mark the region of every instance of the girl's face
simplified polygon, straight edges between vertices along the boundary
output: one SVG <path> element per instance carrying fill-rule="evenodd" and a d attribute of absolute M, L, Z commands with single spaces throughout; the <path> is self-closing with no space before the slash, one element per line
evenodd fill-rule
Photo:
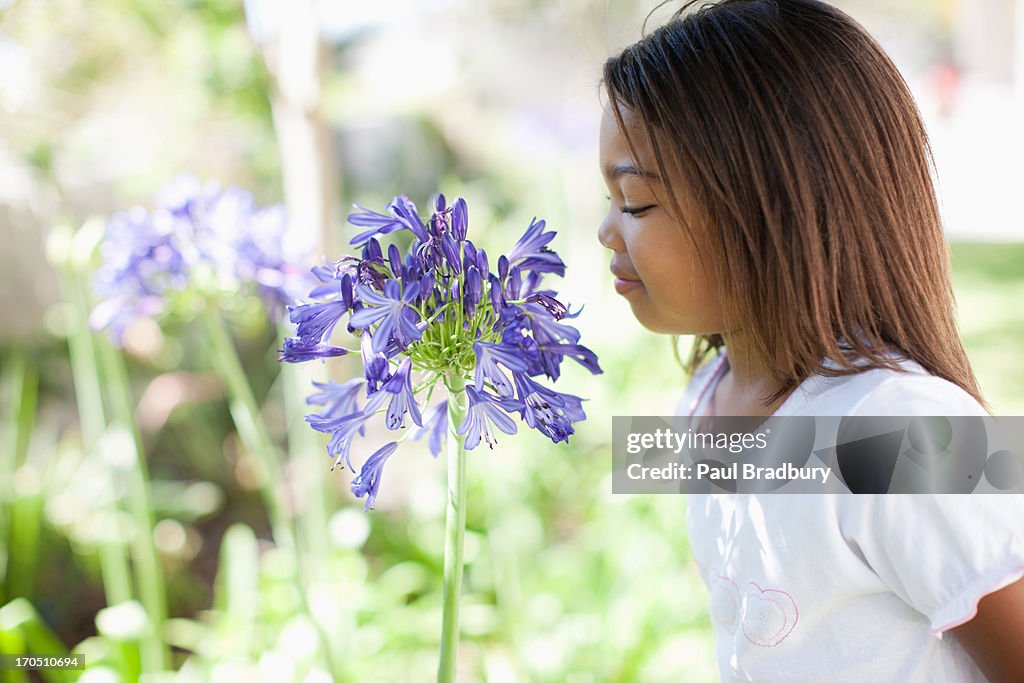
<path fill-rule="evenodd" d="M 680 178 L 670 177 L 665 181 L 657 176 L 655 157 L 646 143 L 644 131 L 630 112 L 623 110 L 623 120 L 631 139 L 637 147 L 637 159 L 631 156 L 625 137 L 619 132 L 613 112 L 606 108 L 602 119 L 600 141 L 600 165 L 610 196 L 609 210 L 598 231 L 599 242 L 613 251 L 611 270 L 616 277 L 615 288 L 629 303 L 638 321 L 651 331 L 672 334 L 709 334 L 723 331 L 719 288 L 706 273 L 693 243 L 700 240 L 700 231 L 706 228 L 691 215 L 685 221 L 693 231 L 692 239 L 685 234 L 682 222 L 672 215 L 666 187 L 674 189 L 685 212 L 690 213 Z"/>

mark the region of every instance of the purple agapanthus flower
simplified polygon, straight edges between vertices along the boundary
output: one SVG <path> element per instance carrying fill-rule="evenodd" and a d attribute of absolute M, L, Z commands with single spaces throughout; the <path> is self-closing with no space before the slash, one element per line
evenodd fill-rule
<path fill-rule="evenodd" d="M 364 330 L 361 336 L 361 354 L 368 393 L 376 392 L 382 383 L 390 377 L 390 366 L 387 355 L 373 350 L 373 336 L 370 331 Z"/>
<path fill-rule="evenodd" d="M 182 245 L 171 230 L 175 220 L 173 216 L 166 214 L 153 215 L 141 208 L 115 214 L 108 223 L 104 240 L 100 246 L 102 264 L 93 278 L 93 288 L 100 301 L 90 316 L 90 324 L 95 329 L 107 329 L 114 341 L 120 343 L 125 328 L 136 318 L 157 315 L 167 308 L 166 293 L 184 290 L 189 283 L 189 264 Z"/>
<path fill-rule="evenodd" d="M 350 245 L 358 245 L 362 244 L 371 238 L 387 234 L 401 229 L 405 229 L 406 225 L 400 220 L 392 215 L 378 213 L 360 206 L 356 205 L 360 212 L 349 214 L 348 222 L 357 226 L 370 228 L 369 230 L 359 233 L 350 240 Z"/>
<path fill-rule="evenodd" d="M 353 438 L 358 434 L 363 434 L 366 421 L 373 417 L 382 406 L 388 395 L 388 392 L 378 392 L 370 397 L 362 410 L 357 410 L 349 414 L 337 415 L 327 412 L 320 414 L 307 415 L 306 420 L 312 428 L 331 435 L 327 445 L 327 453 L 334 461 L 332 468 L 336 467 L 341 460 L 345 460 L 345 466 L 353 470 L 350 458 L 350 454 Z"/>
<path fill-rule="evenodd" d="M 324 413 L 328 415 L 349 415 L 360 411 L 358 404 L 359 390 L 366 381 L 360 378 L 355 378 L 342 383 L 330 381 L 324 383 L 313 382 L 314 386 L 320 390 L 307 398 L 307 403 L 314 405 L 325 405 Z"/>
<path fill-rule="evenodd" d="M 423 425 L 414 432 L 410 438 L 415 441 L 420 439 L 425 434 L 429 435 L 428 440 L 428 446 L 432 455 L 436 458 L 440 455 L 446 431 L 447 421 L 448 401 L 444 400 L 432 408 L 423 419 Z"/>
<path fill-rule="evenodd" d="M 394 198 L 389 207 L 393 214 L 400 219 L 403 223 L 415 236 L 419 242 L 426 242 L 428 237 L 426 227 L 415 206 L 406 196 L 401 195 Z"/>
<path fill-rule="evenodd" d="M 552 231 L 544 232 L 546 221 L 534 218 L 526 232 L 522 237 L 513 247 L 508 256 L 509 263 L 513 265 L 519 263 L 522 270 L 534 271 L 540 273 L 552 273 L 560 276 L 564 275 L 566 266 L 559 256 L 546 246 L 555 237 L 556 233 Z"/>
<path fill-rule="evenodd" d="M 396 280 L 388 280 L 385 284 L 383 293 L 376 292 L 363 285 L 358 285 L 356 289 L 365 307 L 353 314 L 350 320 L 351 326 L 357 328 L 367 328 L 374 324 L 379 323 L 374 336 L 373 351 L 382 352 L 392 337 L 403 347 L 420 338 L 423 333 L 416 327 L 419 317 L 410 305 L 417 297 L 419 292 L 419 282 L 411 282 L 402 292 L 400 283 Z"/>
<path fill-rule="evenodd" d="M 568 442 L 568 437 L 575 431 L 571 423 L 584 420 L 586 416 L 582 408 L 582 399 L 574 395 L 557 392 L 541 385 L 522 373 L 514 373 L 514 379 L 517 389 L 517 396 L 523 405 L 521 416 L 530 427 L 536 429 L 556 443 L 560 441 Z"/>
<path fill-rule="evenodd" d="M 214 181 L 203 183 L 191 175 L 180 176 L 160 191 L 153 209 L 136 208 L 111 217 L 100 249 L 102 262 L 92 281 L 98 302 L 89 319 L 93 328 L 107 330 L 115 342 L 120 344 L 124 330 L 133 320 L 177 310 L 191 310 L 180 294 L 194 289 L 204 297 L 229 299 L 248 293 L 261 297 L 271 318 L 277 318 L 282 310 L 311 288 L 313 280 L 301 264 L 309 250 L 295 239 L 282 206 L 258 207 L 252 195 L 241 188 L 224 188 Z"/>
<path fill-rule="evenodd" d="M 518 408 L 520 402 L 512 400 L 496 398 L 482 391 L 477 391 L 472 385 L 467 385 L 465 389 L 469 404 L 466 416 L 456 432 L 465 436 L 465 448 L 474 449 L 482 439 L 492 448 L 496 442 L 491 429 L 491 423 L 504 433 L 511 435 L 517 433 L 517 427 L 514 421 L 509 417 L 508 413 Z"/>
<path fill-rule="evenodd" d="M 465 386 L 467 412 L 454 431 L 467 451 L 484 442 L 493 448 L 496 433 L 514 434 L 520 421 L 555 442 L 567 442 L 585 416 L 580 397 L 555 391 L 534 379 L 544 375 L 556 381 L 563 360 L 570 357 L 595 374 L 601 372 L 595 353 L 580 344 L 580 332 L 568 322 L 580 313 L 570 313 L 555 291 L 542 285 L 545 275 L 564 275 L 565 264 L 549 246 L 556 234 L 535 218 L 508 254 L 491 259 L 486 251 L 468 239 L 468 211 L 464 198 L 450 202 L 438 195 L 429 216 L 421 216 L 407 196 L 396 196 L 381 214 L 358 205 L 348 221 L 360 229 L 351 241 L 361 252 L 313 268 L 317 283 L 306 300 L 289 308 L 296 335 L 285 343 L 281 360 L 301 362 L 334 354 L 330 339 L 340 325 L 358 337 L 366 404 L 361 411 L 352 397 L 353 385 L 322 387 L 317 400 L 326 410 L 307 419 L 313 428 L 329 434 L 328 455 L 350 468 L 354 440 L 374 416 L 382 413 L 385 427 L 393 431 L 406 427 L 406 415 L 417 428 L 410 435 L 413 440 L 428 436 L 429 451 L 437 458 L 449 431 L 449 399 L 441 400 L 422 416 L 419 392 L 441 381 L 461 377 L 453 386 Z M 371 505 L 377 493 L 383 464 L 396 448 L 396 440 L 366 459 L 352 490 Z M 407 231 L 412 235 L 404 251 L 395 242 L 384 247 L 379 238 Z"/>
<path fill-rule="evenodd" d="M 477 387 L 484 387 L 486 382 L 490 383 L 501 396 L 510 398 L 513 394 L 513 387 L 504 372 L 496 365 L 500 363 L 510 370 L 523 372 L 527 370 L 527 362 L 516 347 L 476 341 L 473 346 L 476 357 L 476 371 L 474 382 Z"/>
<path fill-rule="evenodd" d="M 324 419 L 317 415 L 307 415 L 307 421 L 315 430 L 331 434 L 327 446 L 327 455 L 333 459 L 332 470 L 344 460 L 344 467 L 354 471 L 351 461 L 351 449 L 353 441 L 356 435 L 365 433 L 365 424 L 372 415 L 359 412 L 350 415 L 332 419 Z"/>
<path fill-rule="evenodd" d="M 390 442 L 377 450 L 367 458 L 358 475 L 353 481 L 351 487 L 353 494 L 359 497 L 367 496 L 364 510 L 372 508 L 378 493 L 383 467 L 389 457 L 397 450 L 398 442 Z"/>
<path fill-rule="evenodd" d="M 289 319 L 298 326 L 296 331 L 297 339 L 307 346 L 318 345 L 328 338 L 336 325 L 347 310 L 343 300 L 337 299 L 322 302 L 303 304 L 289 307 Z"/>
<path fill-rule="evenodd" d="M 283 347 L 280 351 L 279 360 L 287 362 L 303 362 L 309 360 L 341 356 L 349 353 L 346 349 L 325 344 L 315 343 L 310 343 L 300 338 L 289 338 L 284 341 Z"/>
<path fill-rule="evenodd" d="M 556 321 L 568 317 L 576 317 L 578 314 L 569 314 L 567 307 L 562 303 L 552 296 L 545 293 L 536 292 L 526 298 L 526 303 L 536 303 L 544 307 Z"/>
<path fill-rule="evenodd" d="M 392 376 L 383 387 L 385 391 L 393 394 L 386 413 L 386 425 L 389 430 L 399 429 L 404 426 L 405 415 L 408 414 L 414 423 L 418 426 L 422 426 L 422 419 L 413 392 L 410 375 L 411 367 L 411 359 L 405 358 Z"/>

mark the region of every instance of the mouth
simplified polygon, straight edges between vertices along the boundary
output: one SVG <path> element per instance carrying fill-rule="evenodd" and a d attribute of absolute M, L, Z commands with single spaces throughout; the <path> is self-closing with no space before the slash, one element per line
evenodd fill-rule
<path fill-rule="evenodd" d="M 632 273 L 628 273 L 613 265 L 610 269 L 615 278 L 614 285 L 615 290 L 621 295 L 623 295 L 638 288 L 644 287 L 640 278 Z"/>

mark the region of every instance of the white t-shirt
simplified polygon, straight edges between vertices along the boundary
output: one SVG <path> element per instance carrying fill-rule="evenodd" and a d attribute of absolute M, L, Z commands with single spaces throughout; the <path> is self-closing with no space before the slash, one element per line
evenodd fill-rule
<path fill-rule="evenodd" d="M 955 637 L 942 637 L 943 632 L 969 621 L 976 613 L 978 600 L 1024 576 L 1024 495 L 1004 494 L 982 495 L 922 494 L 907 495 L 777 494 L 705 494 L 688 496 L 687 523 L 692 551 L 711 597 L 711 615 L 722 682 L 906 683 L 985 682 L 985 677 Z M 901 366 L 911 374 L 875 369 L 842 378 L 812 376 L 790 395 L 775 415 L 833 416 L 852 415 L 985 415 L 983 408 L 958 386 L 925 372 L 917 363 L 903 359 Z M 679 407 L 686 415 L 713 363 L 697 372 Z M 696 407 L 696 415 L 705 414 L 708 392 Z"/>

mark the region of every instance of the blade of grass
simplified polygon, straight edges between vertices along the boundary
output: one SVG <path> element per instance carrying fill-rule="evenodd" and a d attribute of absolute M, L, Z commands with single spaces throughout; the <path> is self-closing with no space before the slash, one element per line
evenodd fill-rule
<path fill-rule="evenodd" d="M 233 656 L 248 657 L 254 654 L 255 630 L 259 608 L 259 557 L 256 537 L 251 528 L 243 524 L 235 524 L 228 529 L 223 537 L 220 555 L 220 574 L 218 578 L 218 590 L 217 602 L 222 614 L 221 635 L 230 645 L 230 652 L 223 653 L 227 659 Z"/>
<path fill-rule="evenodd" d="M 72 302 L 73 319 L 68 324 L 68 340 L 74 388 L 86 457 L 110 463 L 98 450 L 106 429 L 106 418 L 103 404 L 99 370 L 97 366 L 92 333 L 88 326 L 89 305 L 84 283 L 80 274 L 68 270 L 63 277 L 64 297 Z M 101 573 L 107 604 L 114 605 L 133 598 L 132 582 L 126 545 L 118 534 L 104 534 L 98 549 Z M 116 468 L 108 466 L 109 485 L 116 486 L 118 475 Z M 112 497 L 108 512 L 116 519 L 118 508 L 116 498 Z"/>
<path fill-rule="evenodd" d="M 225 385 L 229 399 L 229 408 L 239 436 L 246 447 L 256 458 L 260 466 L 260 487 L 268 512 L 275 540 L 282 549 L 294 557 L 296 569 L 293 576 L 303 612 L 314 624 L 327 665 L 336 680 L 340 678 L 338 665 L 330 640 L 321 624 L 313 617 L 304 580 L 301 571 L 302 559 L 290 521 L 285 514 L 285 509 L 276 485 L 282 471 L 282 458 L 267 428 L 226 324 L 219 312 L 211 307 L 201 314 L 209 347 L 210 356 Z"/>
<path fill-rule="evenodd" d="M 27 653 L 27 648 L 24 637 L 14 620 L 14 614 L 7 612 L 7 605 L 0 609 L 0 652 L 7 654 Z M 28 671 L 21 670 L 0 671 L 4 683 L 28 683 Z"/>
<path fill-rule="evenodd" d="M 147 466 L 141 439 L 134 417 L 134 404 L 123 357 L 106 335 L 92 335 L 91 339 L 94 355 L 91 367 L 100 381 L 111 421 L 96 446 L 103 448 L 123 448 L 129 451 L 123 461 L 127 466 L 124 473 L 128 508 L 136 527 L 131 537 L 131 555 L 135 570 L 136 592 L 153 625 L 142 642 L 141 651 L 142 671 L 155 673 L 165 670 L 170 657 L 161 637 L 167 609 L 166 594 L 158 556 L 153 539 L 154 521 L 149 499 Z M 54 226 L 47 241 L 48 260 L 71 278 L 73 291 L 78 293 L 75 303 L 81 312 L 75 323 L 78 328 L 85 327 L 92 300 L 87 291 L 86 280 L 93 267 L 93 260 L 105 230 L 104 221 L 94 219 L 87 221 L 76 233 L 64 226 Z M 90 412 L 90 421 L 96 417 Z M 121 570 L 115 570 L 115 578 Z M 115 581 L 123 581 L 123 575 Z"/>
<path fill-rule="evenodd" d="M 287 425 L 287 435 L 289 448 L 300 478 L 298 484 L 304 493 L 298 525 L 301 545 L 308 555 L 308 565 L 313 568 L 322 567 L 327 554 L 327 512 L 322 468 L 316 466 L 322 460 L 316 455 L 322 448 L 315 432 L 309 428 L 305 420 L 306 406 L 304 398 L 314 378 L 313 369 L 298 364 L 283 364 L 281 375 Z"/>
<path fill-rule="evenodd" d="M 0 634 L 7 634 L 13 631 L 19 632 L 22 649 L 4 652 L 38 655 L 65 655 L 68 651 L 50 628 L 44 623 L 31 603 L 22 597 L 12 601 L 0 609 Z M 70 683 L 76 675 L 74 671 L 62 670 L 43 670 L 39 672 L 45 680 L 51 683 Z M 4 636 L 0 635 L 0 640 L 5 640 Z"/>
<path fill-rule="evenodd" d="M 288 442 L 292 464 L 296 472 L 297 486 L 304 492 L 297 522 L 298 538 L 303 562 L 299 567 L 309 586 L 331 581 L 328 575 L 328 521 L 329 513 L 326 495 L 327 479 L 323 476 L 326 469 L 321 463 L 325 460 L 319 438 L 305 420 L 306 407 L 305 398 L 317 374 L 324 375 L 321 368 L 295 364 L 282 364 L 280 377 L 283 390 Z M 342 646 L 341 635 L 330 621 L 322 624 L 312 612 L 311 618 L 324 635 L 332 652 L 338 652 Z"/>
<path fill-rule="evenodd" d="M 142 661 L 145 654 L 143 648 L 154 627 L 144 607 L 138 601 L 129 601 L 118 605 L 104 608 L 96 614 L 95 621 L 97 632 L 103 637 L 110 647 L 108 654 L 110 662 L 121 671 L 121 680 L 132 681 L 139 680 Z"/>
<path fill-rule="evenodd" d="M 29 371 L 29 361 L 27 352 L 22 348 L 13 348 L 9 355 L 4 374 L 5 401 L 7 408 L 4 421 L 6 446 L 0 454 L 0 545 L 3 545 L 0 561 L 0 604 L 5 602 L 9 593 L 6 588 L 8 574 L 10 521 L 11 508 L 14 502 L 14 496 L 11 484 L 13 474 L 21 457 L 19 444 L 25 441 L 22 424 L 23 420 L 24 389 Z"/>
<path fill-rule="evenodd" d="M 113 418 L 108 432 L 116 438 L 105 440 L 132 451 L 125 460 L 127 464 L 127 502 L 129 511 L 135 521 L 136 531 L 131 538 L 132 558 L 134 562 L 137 595 L 154 625 L 142 642 L 142 668 L 144 672 L 159 672 L 166 668 L 168 661 L 167 649 L 160 638 L 167 611 L 166 593 L 159 559 L 153 537 L 154 522 L 148 484 L 148 469 L 139 432 L 134 420 L 133 401 L 123 358 L 105 337 L 97 336 L 95 340 L 100 370 Z"/>
<path fill-rule="evenodd" d="M 274 537 L 278 544 L 289 549 L 295 548 L 294 534 L 277 486 L 281 471 L 281 458 L 263 419 L 242 365 L 224 321 L 213 311 L 208 310 L 202 316 L 212 361 L 226 388 L 229 400 L 229 409 L 238 434 L 246 449 L 255 457 L 259 467 L 258 473 L 260 490 L 267 508 Z"/>
<path fill-rule="evenodd" d="M 16 423 L 15 462 L 23 462 L 27 454 L 33 428 L 35 424 L 38 393 L 38 370 L 30 356 L 26 353 L 24 357 L 24 361 L 19 389 L 18 402 L 18 410 L 16 414 Z"/>
<path fill-rule="evenodd" d="M 4 594 L 7 599 L 33 596 L 35 572 L 38 561 L 39 535 L 42 505 L 37 478 L 33 479 L 34 470 L 25 470 L 19 477 L 18 468 L 25 462 L 35 424 L 38 389 L 38 371 L 27 352 L 22 351 L 16 365 L 12 399 L 14 432 L 13 447 L 5 466 L 11 468 L 4 472 L 4 499 L 8 501 L 7 510 L 8 520 Z"/>
<path fill-rule="evenodd" d="M 33 598 L 35 591 L 35 583 L 39 562 L 40 536 L 43 520 L 43 508 L 42 487 L 39 474 L 32 465 L 22 465 L 12 479 L 14 497 L 10 509 L 10 529 L 8 550 L 10 557 L 7 580 L 7 594 L 13 598 Z"/>

